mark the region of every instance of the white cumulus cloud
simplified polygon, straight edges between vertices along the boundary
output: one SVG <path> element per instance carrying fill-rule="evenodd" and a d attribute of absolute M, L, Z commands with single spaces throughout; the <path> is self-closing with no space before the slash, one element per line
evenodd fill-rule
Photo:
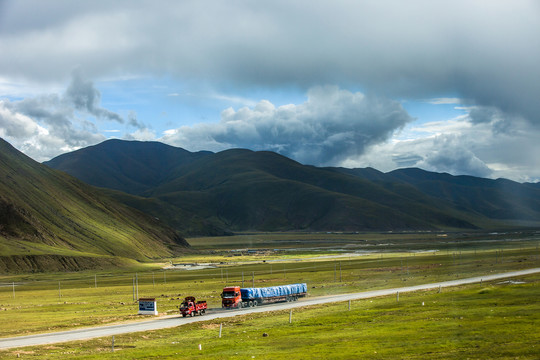
<path fill-rule="evenodd" d="M 167 132 L 162 139 L 164 142 L 191 150 L 211 150 L 215 151 L 233 147 L 275 151 L 303 163 L 318 165 L 336 164 L 349 157 L 361 155 L 367 146 L 385 141 L 398 129 L 413 120 L 398 102 L 379 97 L 365 95 L 358 92 L 354 93 L 334 86 L 310 88 L 306 102 L 296 105 L 292 104 L 277 107 L 268 101 L 262 100 L 254 108 L 244 107 L 237 110 L 229 108 L 222 112 L 220 122 L 216 124 L 199 124 L 192 126 L 186 126 Z"/>

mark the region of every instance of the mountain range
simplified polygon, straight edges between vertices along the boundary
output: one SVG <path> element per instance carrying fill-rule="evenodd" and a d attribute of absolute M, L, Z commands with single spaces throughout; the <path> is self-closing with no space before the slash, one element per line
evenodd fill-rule
<path fill-rule="evenodd" d="M 63 171 L 89 184 L 102 188 L 112 198 L 153 216 L 186 235 L 220 235 L 241 231 L 391 231 L 496 228 L 514 226 L 538 226 L 540 222 L 540 184 L 523 184 L 504 179 L 497 180 L 430 172 L 415 168 L 401 169 L 386 173 L 371 168 L 353 169 L 330 167 L 323 168 L 305 165 L 273 152 L 232 149 L 216 153 L 207 151 L 193 152 L 156 142 L 109 140 L 100 144 L 61 155 L 45 163 L 49 167 Z"/>
<path fill-rule="evenodd" d="M 87 184 L 65 173 L 36 162 L 14 148 L 4 140 L 0 139 L 0 272 L 11 271 L 74 270 L 132 263 L 133 260 L 146 261 L 152 258 L 160 258 L 177 255 L 184 251 L 189 245 L 178 233 L 166 224 L 140 211 L 112 199 L 101 190 Z"/>

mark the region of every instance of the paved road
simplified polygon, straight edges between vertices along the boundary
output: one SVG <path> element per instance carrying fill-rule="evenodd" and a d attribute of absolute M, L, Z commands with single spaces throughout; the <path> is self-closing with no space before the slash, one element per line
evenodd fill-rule
<path fill-rule="evenodd" d="M 421 290 L 434 289 L 501 279 L 536 273 L 540 273 L 540 268 L 534 268 L 525 270 L 509 272 L 441 282 L 397 288 L 377 290 L 348 294 L 327 296 L 307 299 L 303 299 L 297 302 L 272 304 L 259 307 L 225 311 L 220 309 L 212 309 L 204 316 L 185 318 L 175 315 L 146 321 L 79 329 L 67 331 L 18 337 L 0 339 L 0 349 L 40 345 L 102 337 L 174 327 L 190 323 L 214 319 L 232 317 L 246 314 L 290 309 L 314 305 L 370 298 Z"/>

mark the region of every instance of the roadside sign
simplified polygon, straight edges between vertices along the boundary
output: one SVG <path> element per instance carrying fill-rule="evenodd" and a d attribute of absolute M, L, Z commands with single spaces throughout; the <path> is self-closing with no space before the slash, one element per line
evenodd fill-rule
<path fill-rule="evenodd" d="M 138 302 L 139 304 L 139 309 L 138 314 L 143 315 L 158 315 L 157 309 L 156 300 L 155 298 L 139 298 Z"/>

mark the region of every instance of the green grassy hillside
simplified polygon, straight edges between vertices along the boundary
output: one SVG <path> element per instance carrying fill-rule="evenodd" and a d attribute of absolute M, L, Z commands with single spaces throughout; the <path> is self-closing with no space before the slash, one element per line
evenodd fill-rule
<path fill-rule="evenodd" d="M 522 225 L 537 225 L 540 217 L 540 189 L 533 184 L 520 184 L 504 180 L 493 180 L 433 173 L 417 169 L 404 169 L 389 173 L 383 173 L 371 168 L 363 169 L 322 168 L 304 165 L 273 152 L 233 149 L 215 153 L 191 153 L 161 144 L 142 142 L 126 142 L 115 140 L 63 155 L 46 163 L 96 185 L 121 191 L 112 193 L 116 199 L 155 216 L 187 235 L 221 235 L 231 231 L 274 231 L 299 230 L 332 231 L 468 229 Z M 80 171 L 83 167 L 90 174 L 101 174 L 93 177 L 81 176 Z M 133 182 L 144 185 L 144 191 L 134 189 Z M 92 159 L 99 153 L 99 163 Z M 141 154 L 145 154 L 144 161 L 140 161 Z"/>
<path fill-rule="evenodd" d="M 424 204 L 419 200 L 412 202 L 400 195 L 364 180 L 309 166 L 305 166 L 277 154 L 269 152 L 256 152 L 235 149 L 222 152 L 199 160 L 184 168 L 184 175 L 155 188 L 151 196 L 194 213 L 206 212 L 206 217 L 214 217 L 233 230 L 255 229 L 268 231 L 277 230 L 386 230 L 433 229 L 439 226 L 475 227 L 465 221 L 442 212 L 428 201 Z"/>
<path fill-rule="evenodd" d="M 57 171 L 36 162 L 22 154 L 0 138 L 0 264 L 14 264 L 22 270 L 41 270 L 32 268 L 33 264 L 63 261 L 75 258 L 86 258 L 94 261 L 79 261 L 81 268 L 91 267 L 93 263 L 111 264 L 125 262 L 119 258 L 142 260 L 173 255 L 184 249 L 187 244 L 177 233 L 158 220 L 117 202 L 106 196 L 100 191 L 62 172 Z M 47 260 L 42 261 L 36 260 L 36 256 Z M 12 256 L 16 256 L 18 260 L 14 263 Z M 34 257 L 25 263 L 25 258 Z M 67 264 L 66 269 L 74 268 Z"/>

